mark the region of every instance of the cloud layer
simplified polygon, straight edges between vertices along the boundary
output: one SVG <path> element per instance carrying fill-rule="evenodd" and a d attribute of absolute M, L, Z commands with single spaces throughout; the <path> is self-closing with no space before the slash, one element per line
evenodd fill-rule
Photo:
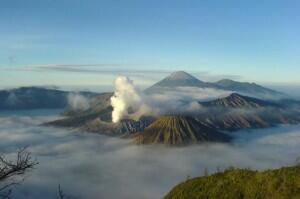
<path fill-rule="evenodd" d="M 90 100 L 84 96 L 78 93 L 70 93 L 67 98 L 69 107 L 73 110 L 87 110 L 90 106 Z"/>
<path fill-rule="evenodd" d="M 233 144 L 207 144 L 182 148 L 168 148 L 161 146 L 136 146 L 131 144 L 129 140 L 108 137 L 100 135 L 79 132 L 75 132 L 69 129 L 37 126 L 42 122 L 52 120 L 58 112 L 37 111 L 29 112 L 24 112 L 18 113 L 7 112 L 0 114 L 0 151 L 9 156 L 19 147 L 27 146 L 40 163 L 36 169 L 26 175 L 25 182 L 14 190 L 14 198 L 56 198 L 58 183 L 63 187 L 65 193 L 86 199 L 107 198 L 142 199 L 160 198 L 165 194 L 175 185 L 189 176 L 193 177 L 202 175 L 206 167 L 210 173 L 230 166 L 243 167 L 250 167 L 254 169 L 262 169 L 275 168 L 293 164 L 299 155 L 300 141 L 300 126 L 284 126 L 276 128 L 243 132 L 236 132 L 236 138 Z"/>

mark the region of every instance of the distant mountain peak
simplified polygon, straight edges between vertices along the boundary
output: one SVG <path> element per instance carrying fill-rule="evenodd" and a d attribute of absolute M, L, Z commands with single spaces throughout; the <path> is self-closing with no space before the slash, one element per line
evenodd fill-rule
<path fill-rule="evenodd" d="M 214 83 L 210 82 L 205 82 L 200 80 L 188 73 L 184 71 L 175 71 L 168 76 L 153 85 L 145 90 L 146 93 L 153 93 L 160 92 L 164 89 L 172 89 L 176 87 L 191 87 L 206 88 L 210 88 L 229 91 L 236 92 L 243 95 L 261 99 L 268 100 L 276 100 L 289 97 L 286 94 L 264 87 L 254 83 L 245 82 L 241 82 L 229 79 L 223 79 Z"/>
<path fill-rule="evenodd" d="M 192 80 L 201 81 L 199 80 L 193 76 L 188 73 L 184 71 L 176 71 L 172 73 L 167 77 L 164 79 L 173 80 Z"/>
<path fill-rule="evenodd" d="M 222 84 L 226 84 L 229 83 L 227 84 L 231 83 L 235 83 L 236 81 L 229 79 L 222 79 L 216 82 L 217 83 Z"/>
<path fill-rule="evenodd" d="M 155 84 L 147 89 L 146 88 L 146 92 L 150 93 L 153 92 L 160 92 L 162 88 L 166 88 L 183 87 L 191 87 L 210 88 L 216 88 L 216 86 L 212 84 L 204 82 L 200 80 L 195 77 L 184 71 L 178 71 L 171 73 L 171 74 Z"/>

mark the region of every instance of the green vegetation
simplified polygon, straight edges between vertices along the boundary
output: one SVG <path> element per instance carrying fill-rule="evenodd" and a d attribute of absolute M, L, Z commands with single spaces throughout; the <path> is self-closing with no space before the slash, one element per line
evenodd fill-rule
<path fill-rule="evenodd" d="M 269 170 L 261 172 L 244 169 L 229 169 L 223 172 L 214 174 L 214 175 L 195 178 L 182 183 L 173 188 L 165 197 L 165 199 L 209 199 L 213 198 L 220 199 L 218 198 L 227 199 L 300 199 L 300 166 L 295 166 L 293 167 L 288 167 L 275 170 Z"/>

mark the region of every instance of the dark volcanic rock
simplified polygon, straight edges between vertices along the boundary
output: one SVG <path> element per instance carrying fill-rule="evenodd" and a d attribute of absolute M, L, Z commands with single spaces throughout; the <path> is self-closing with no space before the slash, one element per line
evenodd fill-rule
<path fill-rule="evenodd" d="M 214 100 L 206 102 L 200 102 L 200 104 L 206 107 L 213 107 L 236 108 L 246 108 L 250 109 L 250 108 L 269 107 L 280 107 L 280 105 L 276 103 L 271 102 L 250 97 L 244 96 L 241 95 L 236 93 L 233 93 L 227 97 Z"/>
<path fill-rule="evenodd" d="M 81 129 L 86 131 L 91 132 L 99 133 L 113 136 L 116 135 L 125 136 L 123 137 L 129 136 L 136 133 L 141 132 L 150 124 L 155 120 L 151 117 L 144 117 L 137 121 L 129 119 L 123 120 L 117 123 L 107 122 L 103 121 L 98 118 L 94 120 L 90 121 L 81 127 Z"/>

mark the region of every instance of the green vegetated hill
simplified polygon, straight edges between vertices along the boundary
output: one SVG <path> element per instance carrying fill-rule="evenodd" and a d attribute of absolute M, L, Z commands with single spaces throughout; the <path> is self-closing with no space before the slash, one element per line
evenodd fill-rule
<path fill-rule="evenodd" d="M 300 166 L 295 166 L 293 167 L 287 167 L 279 169 L 260 172 L 243 169 L 230 169 L 223 172 L 214 174 L 209 176 L 200 177 L 188 180 L 174 187 L 163 199 L 217 199 L 221 198 L 224 199 L 300 199 Z"/>

